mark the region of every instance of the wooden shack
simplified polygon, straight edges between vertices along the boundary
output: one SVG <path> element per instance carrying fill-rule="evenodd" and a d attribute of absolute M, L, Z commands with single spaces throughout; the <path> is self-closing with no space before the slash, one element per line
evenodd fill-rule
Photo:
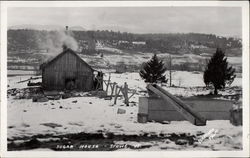
<path fill-rule="evenodd" d="M 72 50 L 68 48 L 66 48 L 63 52 L 58 55 L 48 62 L 41 65 L 42 75 L 42 87 L 47 90 L 72 90 L 74 89 L 84 91 L 89 91 L 95 89 L 94 84 L 94 69 L 83 60 Z"/>

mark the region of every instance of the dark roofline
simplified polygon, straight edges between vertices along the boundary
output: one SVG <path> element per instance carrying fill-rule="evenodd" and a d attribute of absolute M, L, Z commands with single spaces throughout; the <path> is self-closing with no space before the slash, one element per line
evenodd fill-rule
<path fill-rule="evenodd" d="M 81 62 L 82 62 L 93 71 L 96 71 L 94 69 L 81 58 L 80 57 L 77 53 L 76 55 L 76 51 L 75 53 L 72 49 L 68 48 L 66 49 L 61 53 L 56 56 L 51 60 L 47 62 L 43 63 L 40 65 L 40 69 L 42 70 L 48 66 L 59 58 L 64 54 L 66 53 L 70 53 L 74 55 L 78 58 L 79 58 Z"/>

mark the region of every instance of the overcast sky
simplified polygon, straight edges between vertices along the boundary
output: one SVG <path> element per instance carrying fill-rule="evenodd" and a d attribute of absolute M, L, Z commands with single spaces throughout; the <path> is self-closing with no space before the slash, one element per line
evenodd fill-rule
<path fill-rule="evenodd" d="M 105 29 L 124 32 L 124 31 L 136 33 L 186 33 L 190 32 L 201 33 L 210 33 L 225 36 L 236 36 L 241 37 L 242 24 L 241 23 L 241 8 L 235 7 L 115 7 L 111 8 L 103 7 L 93 8 L 87 7 L 89 8 L 8 8 L 8 26 L 23 25 L 23 24 L 40 25 L 81 26 L 88 30 L 97 29 L 101 30 Z"/>

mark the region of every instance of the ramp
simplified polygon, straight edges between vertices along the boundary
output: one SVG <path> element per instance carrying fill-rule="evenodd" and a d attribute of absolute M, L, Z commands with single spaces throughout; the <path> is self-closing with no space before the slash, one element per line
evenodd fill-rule
<path fill-rule="evenodd" d="M 186 104 L 182 101 L 168 92 L 166 90 L 155 84 L 149 84 L 147 87 L 148 90 L 159 96 L 165 100 L 172 103 L 173 107 L 184 117 L 193 124 L 198 126 L 202 126 L 206 125 L 206 119 L 204 118 L 190 106 Z"/>

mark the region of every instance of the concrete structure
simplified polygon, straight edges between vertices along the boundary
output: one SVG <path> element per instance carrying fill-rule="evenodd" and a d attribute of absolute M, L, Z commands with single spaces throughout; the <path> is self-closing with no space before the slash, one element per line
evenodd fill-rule
<path fill-rule="evenodd" d="M 240 106 L 239 108 L 233 109 L 230 110 L 230 123 L 236 126 L 244 125 L 243 124 L 243 123 L 242 109 Z"/>
<path fill-rule="evenodd" d="M 174 96 L 161 87 L 156 84 L 149 84 L 148 83 L 147 88 L 149 92 L 149 95 L 154 96 L 160 96 L 167 104 L 172 106 L 177 112 L 187 120 L 193 124 L 198 126 L 202 126 L 206 125 L 206 119 L 195 110 L 195 109 L 178 98 Z"/>
<path fill-rule="evenodd" d="M 64 51 L 48 62 L 41 65 L 42 73 L 42 85 L 44 89 L 49 90 L 58 90 L 71 89 L 69 90 L 75 89 L 85 91 L 89 91 L 94 89 L 94 70 L 84 61 L 72 50 L 68 48 L 65 48 Z"/>
<path fill-rule="evenodd" d="M 186 118 L 177 111 L 173 106 L 174 106 L 172 102 L 169 102 L 159 97 L 140 97 L 139 100 L 139 105 L 138 122 L 153 121 L 160 121 L 158 122 L 167 121 L 177 121 L 186 120 Z M 193 98 L 188 98 L 186 99 L 182 99 L 182 101 L 186 104 L 190 106 L 197 112 L 207 120 L 229 120 L 230 118 L 230 110 L 233 106 L 233 102 L 224 100 L 211 99 Z"/>

